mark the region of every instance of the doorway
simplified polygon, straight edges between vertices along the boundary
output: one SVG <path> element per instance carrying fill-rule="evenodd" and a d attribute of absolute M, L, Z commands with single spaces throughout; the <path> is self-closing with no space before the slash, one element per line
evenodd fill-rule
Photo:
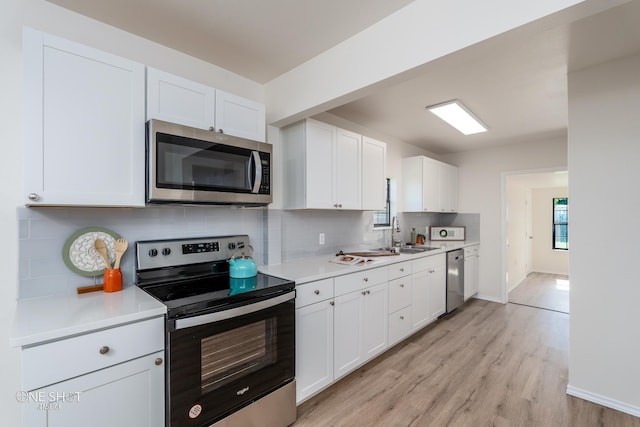
<path fill-rule="evenodd" d="M 546 169 L 503 173 L 503 268 L 502 301 L 569 313 L 569 283 L 568 250 L 559 250 L 553 243 L 554 219 L 553 200 L 559 197 L 568 197 L 568 174 L 566 169 Z"/>

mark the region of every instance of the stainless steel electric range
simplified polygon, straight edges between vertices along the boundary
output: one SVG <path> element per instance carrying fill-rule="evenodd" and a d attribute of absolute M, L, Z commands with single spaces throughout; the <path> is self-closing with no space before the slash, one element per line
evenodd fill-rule
<path fill-rule="evenodd" d="M 145 241 L 136 242 L 136 285 L 167 305 L 166 340 L 166 426 L 240 426 L 283 427 L 293 423 L 296 417 L 295 390 L 295 282 L 258 273 L 254 278 L 230 278 L 228 259 L 248 254 L 250 249 L 248 235 L 229 236 Z"/>

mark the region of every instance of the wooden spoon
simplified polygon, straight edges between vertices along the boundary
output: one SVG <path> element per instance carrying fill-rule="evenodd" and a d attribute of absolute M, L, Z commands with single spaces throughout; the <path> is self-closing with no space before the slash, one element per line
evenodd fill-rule
<path fill-rule="evenodd" d="M 118 269 L 120 265 L 121 258 L 128 247 L 128 243 L 126 239 L 121 238 L 116 240 L 115 245 L 115 253 L 116 255 L 115 260 L 114 269 Z"/>
<path fill-rule="evenodd" d="M 97 238 L 94 242 L 94 246 L 99 254 L 102 258 L 107 270 L 111 270 L 111 265 L 109 259 L 107 249 L 105 244 L 103 240 L 99 238 Z"/>

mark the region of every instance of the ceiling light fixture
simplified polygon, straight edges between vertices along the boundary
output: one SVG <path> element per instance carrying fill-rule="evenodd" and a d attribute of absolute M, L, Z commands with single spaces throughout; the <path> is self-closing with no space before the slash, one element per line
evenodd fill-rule
<path fill-rule="evenodd" d="M 465 106 L 458 100 L 450 101 L 426 107 L 426 109 L 433 113 L 465 135 L 469 135 L 487 131 L 487 127 Z"/>

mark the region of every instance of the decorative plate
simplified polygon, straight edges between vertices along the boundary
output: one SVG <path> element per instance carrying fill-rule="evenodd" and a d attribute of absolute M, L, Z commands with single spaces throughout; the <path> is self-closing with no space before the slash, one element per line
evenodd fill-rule
<path fill-rule="evenodd" d="M 115 260 L 115 242 L 120 236 L 114 232 L 105 228 L 99 227 L 86 227 L 77 231 L 70 236 L 65 243 L 62 250 L 62 257 L 66 266 L 74 272 L 80 275 L 89 277 L 102 275 L 106 267 L 101 257 L 95 248 L 94 244 L 95 240 L 99 238 L 103 240 L 107 249 L 109 259 L 112 265 Z"/>

